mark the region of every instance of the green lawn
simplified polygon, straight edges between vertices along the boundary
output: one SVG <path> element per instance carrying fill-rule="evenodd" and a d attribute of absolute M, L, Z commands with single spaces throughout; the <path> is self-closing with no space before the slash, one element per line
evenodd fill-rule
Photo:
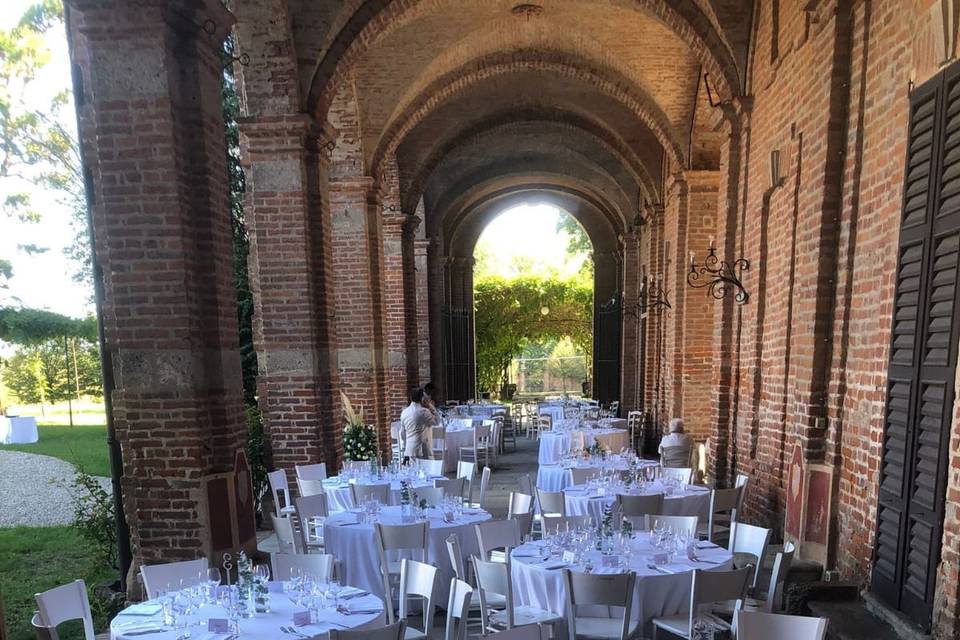
<path fill-rule="evenodd" d="M 31 640 L 35 637 L 29 622 L 36 608 L 34 594 L 79 578 L 84 579 L 90 593 L 97 584 L 111 581 L 116 578 L 116 572 L 98 562 L 83 539 L 69 527 L 25 527 L 0 529 L 0 593 L 3 599 L 10 640 Z M 68 623 L 61 626 L 60 640 L 74 640 L 82 637 L 82 629 L 76 624 Z M 106 619 L 97 613 L 96 601 L 90 599 L 98 626 L 106 626 Z"/>
<path fill-rule="evenodd" d="M 52 456 L 82 467 L 85 472 L 93 475 L 110 476 L 108 449 L 106 442 L 106 427 L 102 425 L 78 425 L 73 427 L 58 425 L 38 425 L 39 441 L 33 444 L 0 445 L 0 450 L 12 450 Z"/>

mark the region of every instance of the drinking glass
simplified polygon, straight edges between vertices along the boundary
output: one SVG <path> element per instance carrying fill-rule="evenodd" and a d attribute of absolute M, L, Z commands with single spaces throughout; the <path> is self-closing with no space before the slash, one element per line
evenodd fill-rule
<path fill-rule="evenodd" d="M 208 568 L 207 573 L 206 582 L 207 592 L 210 596 L 209 603 L 216 603 L 217 599 L 217 588 L 220 584 L 221 580 L 221 572 L 219 568 Z"/>

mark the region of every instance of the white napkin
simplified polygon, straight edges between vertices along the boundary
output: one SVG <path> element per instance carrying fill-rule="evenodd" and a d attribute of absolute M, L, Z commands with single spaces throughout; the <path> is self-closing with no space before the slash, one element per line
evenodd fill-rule
<path fill-rule="evenodd" d="M 162 611 L 162 606 L 160 603 L 152 602 L 144 602 L 133 605 L 121 611 L 118 615 L 131 616 L 145 616 L 147 617 L 155 615 Z"/>

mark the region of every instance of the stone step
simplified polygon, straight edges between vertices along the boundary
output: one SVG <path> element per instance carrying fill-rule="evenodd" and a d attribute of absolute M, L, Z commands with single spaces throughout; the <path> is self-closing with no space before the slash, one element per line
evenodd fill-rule
<path fill-rule="evenodd" d="M 846 597 L 853 585 L 844 586 L 845 591 L 827 588 L 813 590 L 807 605 L 812 614 L 830 619 L 826 635 L 829 640 L 930 640 L 931 636 L 921 633 L 916 627 L 897 612 L 893 611 L 878 601 L 869 592 L 859 593 L 853 598 Z"/>

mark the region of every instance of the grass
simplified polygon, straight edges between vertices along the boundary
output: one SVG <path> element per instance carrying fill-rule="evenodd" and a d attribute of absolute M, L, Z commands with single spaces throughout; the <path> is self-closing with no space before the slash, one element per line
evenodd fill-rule
<path fill-rule="evenodd" d="M 12 405 L 9 408 L 9 414 L 26 417 L 35 417 L 38 423 L 56 425 L 70 425 L 71 406 L 66 402 L 51 404 Z M 72 401 L 73 424 L 85 424 L 89 425 L 98 424 L 105 425 L 106 421 L 103 403 L 87 400 Z"/>
<path fill-rule="evenodd" d="M 117 576 L 116 572 L 100 560 L 78 533 L 68 527 L 19 527 L 0 530 L 0 585 L 10 640 L 31 640 L 35 637 L 31 625 L 31 617 L 36 608 L 34 594 L 80 578 L 84 579 L 91 594 L 91 602 L 99 632 L 107 624 L 105 616 L 98 612 L 97 601 L 92 596 L 92 590 L 96 585 L 114 580 Z M 59 628 L 61 640 L 73 640 L 84 637 L 78 624 L 66 623 Z"/>
<path fill-rule="evenodd" d="M 32 444 L 0 445 L 0 451 L 9 450 L 52 456 L 69 462 L 81 468 L 88 474 L 103 476 L 110 476 L 108 448 L 106 442 L 106 427 L 102 425 L 78 425 L 73 427 L 58 425 L 38 425 L 39 441 Z"/>

